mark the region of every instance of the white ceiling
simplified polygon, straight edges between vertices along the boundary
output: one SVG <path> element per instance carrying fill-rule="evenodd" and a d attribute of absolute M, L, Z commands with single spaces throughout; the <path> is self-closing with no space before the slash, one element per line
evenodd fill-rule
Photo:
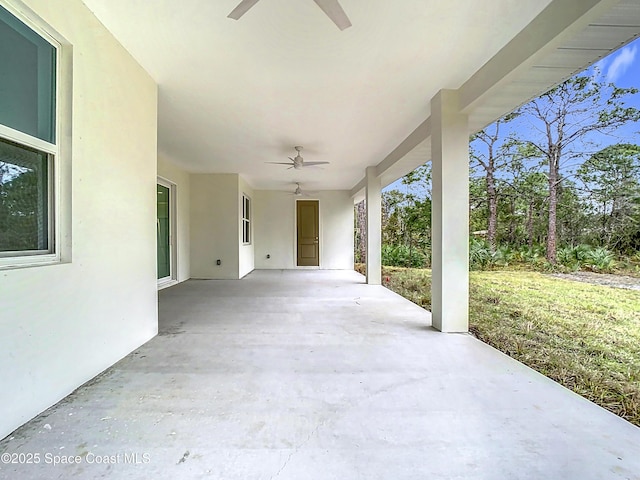
<path fill-rule="evenodd" d="M 340 0 L 353 26 L 341 32 L 312 0 L 261 0 L 238 21 L 226 17 L 240 0 L 83 0 L 102 22 L 159 84 L 158 150 L 191 172 L 241 173 L 256 189 L 286 189 L 297 181 L 312 190 L 351 189 L 362 179 L 365 167 L 379 164 L 429 116 L 429 100 L 442 88 L 458 89 L 549 4 L 551 0 Z M 324 169 L 287 170 L 285 166 L 267 165 L 267 161 L 286 161 L 287 156 L 295 156 L 294 145 L 304 145 L 303 157 L 308 161 L 330 161 Z"/>

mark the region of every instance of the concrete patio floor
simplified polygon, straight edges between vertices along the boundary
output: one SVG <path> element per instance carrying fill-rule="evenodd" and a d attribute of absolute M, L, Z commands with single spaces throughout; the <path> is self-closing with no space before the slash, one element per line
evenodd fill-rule
<path fill-rule="evenodd" d="M 110 478 L 119 479 L 429 479 L 640 479 L 640 429 L 587 401 L 466 334 L 441 334 L 430 328 L 430 314 L 383 287 L 363 285 L 363 277 L 352 271 L 256 271 L 241 281 L 190 281 L 159 292 L 160 335 L 0 442 L 0 453 L 39 454 L 40 463 L 23 465 L 0 463 L 0 479 Z M 54 466 L 51 462 L 78 455 L 72 464 Z"/>

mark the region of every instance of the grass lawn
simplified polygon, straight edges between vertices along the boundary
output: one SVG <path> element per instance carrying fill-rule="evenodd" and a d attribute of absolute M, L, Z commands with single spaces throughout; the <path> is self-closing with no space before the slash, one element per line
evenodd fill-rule
<path fill-rule="evenodd" d="M 640 292 L 587 284 L 551 277 L 536 272 L 502 271 L 475 271 L 470 273 L 470 331 L 478 338 L 592 401 L 640 427 Z M 383 285 L 430 310 L 430 270 L 383 267 Z"/>

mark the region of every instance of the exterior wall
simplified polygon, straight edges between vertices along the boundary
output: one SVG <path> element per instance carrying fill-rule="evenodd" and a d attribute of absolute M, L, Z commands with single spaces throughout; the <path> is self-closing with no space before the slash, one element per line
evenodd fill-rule
<path fill-rule="evenodd" d="M 297 268 L 295 264 L 295 205 L 296 197 L 287 192 L 275 191 L 255 191 L 255 269 L 286 269 Z M 353 201 L 348 191 L 323 191 L 308 199 L 319 199 L 320 211 L 320 269 L 353 269 L 353 220 Z"/>
<path fill-rule="evenodd" d="M 191 234 L 191 278 L 210 279 L 240 279 L 254 269 L 255 220 L 252 221 L 251 230 L 252 242 L 245 246 L 242 241 L 242 193 L 247 194 L 251 199 L 253 219 L 256 218 L 254 192 L 248 183 L 237 174 L 190 174 Z M 218 259 L 222 261 L 220 267 L 215 263 Z"/>
<path fill-rule="evenodd" d="M 344 191 L 321 192 L 318 197 L 320 201 L 321 262 L 321 269 L 347 269 L 352 270 L 354 266 L 354 207 L 350 192 Z"/>
<path fill-rule="evenodd" d="M 295 197 L 288 192 L 276 191 L 266 191 L 256 190 L 254 194 L 254 228 L 255 250 L 255 269 L 287 269 L 294 268 L 295 262 L 294 228 L 295 224 Z M 265 258 L 270 254 L 270 259 Z"/>
<path fill-rule="evenodd" d="M 238 174 L 190 174 L 190 202 L 191 210 L 190 229 L 191 247 L 190 251 L 191 261 L 191 277 L 203 279 L 238 279 L 239 254 L 238 225 L 239 221 L 240 203 L 238 199 Z M 221 260 L 221 266 L 216 265 L 217 259 Z"/>
<path fill-rule="evenodd" d="M 251 186 L 241 177 L 239 177 L 238 184 L 239 187 L 238 196 L 239 205 L 238 210 L 238 220 L 239 231 L 238 236 L 239 254 L 238 277 L 241 278 L 254 270 L 255 234 L 254 236 L 255 213 L 254 192 Z M 251 243 L 245 246 L 242 241 L 243 236 L 242 229 L 243 227 L 241 219 L 242 205 L 242 194 L 247 195 L 251 200 Z"/>
<path fill-rule="evenodd" d="M 6 387 L 0 391 L 0 438 L 53 404 L 157 334 L 157 296 L 155 242 L 155 209 L 157 89 L 155 83 L 79 0 L 65 0 L 63 7 L 49 0 L 25 0 L 25 4 L 73 45 L 73 61 L 71 189 L 59 193 L 72 199 L 71 225 L 73 252 L 67 262 L 54 265 L 1 271 L 0 284 L 0 384 Z"/>
<path fill-rule="evenodd" d="M 180 282 L 190 279 L 190 177 L 189 173 L 172 163 L 163 154 L 158 153 L 158 176 L 162 177 L 176 185 L 177 192 L 176 205 L 176 221 L 177 219 L 176 231 L 177 237 L 174 241 L 174 248 L 177 248 L 177 281 Z"/>

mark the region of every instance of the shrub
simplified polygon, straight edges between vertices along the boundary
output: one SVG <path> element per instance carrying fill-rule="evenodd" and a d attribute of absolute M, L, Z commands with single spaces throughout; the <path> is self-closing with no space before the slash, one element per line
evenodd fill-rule
<path fill-rule="evenodd" d="M 515 254 L 509 245 L 498 245 L 493 253 L 487 241 L 471 237 L 469 245 L 469 261 L 471 269 L 486 269 L 498 266 L 507 266 L 515 259 Z"/>
<path fill-rule="evenodd" d="M 573 271 L 579 270 L 582 264 L 574 255 L 574 249 L 571 247 L 562 247 L 557 250 L 556 255 L 556 260 L 558 264 L 568 268 Z"/>
<path fill-rule="evenodd" d="M 609 272 L 616 266 L 615 255 L 610 251 L 603 247 L 594 247 L 584 244 L 571 247 L 564 247 L 557 250 L 557 263 L 560 265 L 575 271 L 582 268 L 586 268 L 596 272 Z"/>
<path fill-rule="evenodd" d="M 484 269 L 492 264 L 492 254 L 489 246 L 486 241 L 471 237 L 469 244 L 469 263 L 471 269 Z"/>
<path fill-rule="evenodd" d="M 614 255 L 611 251 L 603 247 L 596 247 L 587 254 L 584 262 L 584 266 L 596 272 L 610 272 L 615 267 L 616 263 Z"/>
<path fill-rule="evenodd" d="M 521 247 L 515 254 L 515 259 L 526 263 L 533 264 L 540 264 L 544 262 L 545 258 L 545 248 L 541 245 L 535 245 L 531 247 L 526 246 Z"/>
<path fill-rule="evenodd" d="M 615 269 L 622 270 L 630 274 L 640 274 L 640 252 L 635 252 L 624 258 L 618 258 L 614 252 L 603 247 L 592 247 L 586 244 L 559 247 L 556 253 L 557 264 L 550 264 L 546 259 L 545 245 L 522 246 L 516 250 L 509 244 L 499 244 L 493 253 L 486 240 L 470 236 L 469 243 L 469 266 L 471 270 L 487 270 L 499 267 L 506 267 L 515 262 L 522 262 L 530 265 L 536 270 L 546 272 L 558 272 L 577 271 L 581 269 L 586 269 L 596 272 L 611 272 Z M 431 252 L 429 246 L 422 248 L 418 246 L 412 249 L 405 245 L 394 245 L 384 244 L 382 248 L 382 265 L 415 268 L 425 268 L 431 266 Z"/>
<path fill-rule="evenodd" d="M 580 269 L 588 264 L 593 251 L 593 249 L 590 245 L 584 244 L 581 244 L 571 247 L 570 246 L 559 248 L 556 253 L 556 258 L 559 265 L 566 267 L 571 270 L 575 271 Z"/>
<path fill-rule="evenodd" d="M 384 244 L 382 247 L 382 264 L 386 266 L 394 266 L 418 268 L 423 268 L 428 265 L 428 256 L 416 249 L 411 249 L 405 245 L 392 245 Z"/>
<path fill-rule="evenodd" d="M 499 245 L 496 249 L 492 256 L 492 263 L 496 265 L 504 266 L 508 266 L 515 258 L 515 253 L 509 245 Z"/>

